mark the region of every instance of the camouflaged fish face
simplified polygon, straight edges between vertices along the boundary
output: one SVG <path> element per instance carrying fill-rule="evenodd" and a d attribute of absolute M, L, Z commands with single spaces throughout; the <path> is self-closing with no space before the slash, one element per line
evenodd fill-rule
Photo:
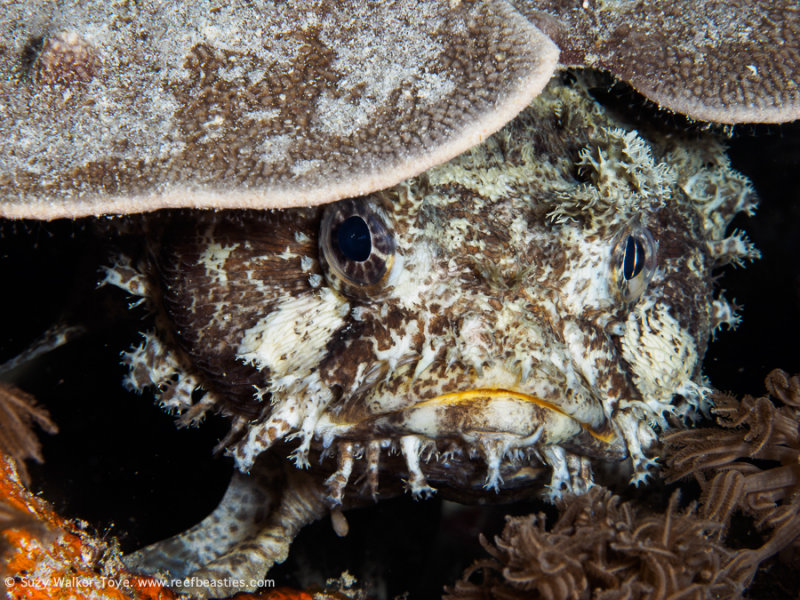
<path fill-rule="evenodd" d="M 715 300 L 711 272 L 717 265 L 757 255 L 742 235 L 724 236 L 733 215 L 754 209 L 749 183 L 730 169 L 720 145 L 712 140 L 649 140 L 626 128 L 593 102 L 581 80 L 553 81 L 541 98 L 511 124 L 480 147 L 385 192 L 314 209 L 181 215 L 153 228 L 149 279 L 122 262 L 109 272 L 109 280 L 161 304 L 162 330 L 128 355 L 133 388 L 158 386 L 161 402 L 188 422 L 213 407 L 233 415 L 232 433 L 223 443 L 244 472 L 271 447 L 292 458 L 298 468 L 323 466 L 330 506 L 348 496 L 378 495 L 402 479 L 414 495 L 440 488 L 458 494 L 491 493 L 526 485 L 547 470 L 551 495 L 591 484 L 591 459 L 632 459 L 634 482 L 645 478 L 653 458 L 646 453 L 673 417 L 690 418 L 707 404 L 700 364 L 711 332 L 722 323 L 734 324 L 737 318 L 722 297 Z M 191 399 L 197 385 L 208 391 L 203 400 Z"/>

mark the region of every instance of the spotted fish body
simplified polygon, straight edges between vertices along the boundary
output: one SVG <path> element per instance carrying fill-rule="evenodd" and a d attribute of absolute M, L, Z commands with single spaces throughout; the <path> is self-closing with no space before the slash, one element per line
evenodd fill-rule
<path fill-rule="evenodd" d="M 269 212 L 220 212 L 151 221 L 150 265 L 138 271 L 123 260 L 109 272 L 109 280 L 157 304 L 158 328 L 127 356 L 132 388 L 158 387 L 161 402 L 190 422 L 212 408 L 231 415 L 231 433 L 222 443 L 245 474 L 267 457 L 285 457 L 291 474 L 305 468 L 319 484 L 319 504 L 330 509 L 400 492 L 403 485 L 417 496 L 439 491 L 459 500 L 539 488 L 552 497 L 591 486 L 593 461 L 630 459 L 632 481 L 641 482 L 652 468 L 658 432 L 707 408 L 707 390 L 700 367 L 710 334 L 722 323 L 736 324 L 734 311 L 713 289 L 712 272 L 718 266 L 758 255 L 741 234 L 725 235 L 732 217 L 755 208 L 749 182 L 731 170 L 720 144 L 708 136 L 691 140 L 639 135 L 593 101 L 583 80 L 570 75 L 553 81 L 529 109 L 483 145 L 390 190 L 320 208 Z M 232 540 L 214 560 L 229 567 L 237 546 Z M 369 231 L 365 257 L 363 241 L 344 242 L 352 227 L 356 241 L 364 223 Z M 272 556 L 258 563 L 262 569 L 283 558 Z M 208 562 L 195 556 L 187 572 Z M 192 392 L 199 386 L 207 393 L 200 401 Z M 138 564 L 154 565 L 153 554 Z"/>

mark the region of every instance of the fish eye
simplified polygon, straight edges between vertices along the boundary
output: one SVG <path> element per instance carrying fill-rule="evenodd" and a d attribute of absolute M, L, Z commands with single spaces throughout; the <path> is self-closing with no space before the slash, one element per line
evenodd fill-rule
<path fill-rule="evenodd" d="M 371 254 L 372 244 L 370 230 L 365 220 L 361 216 L 355 215 L 344 220 L 338 227 L 337 240 L 338 248 L 344 257 L 350 260 L 358 262 L 363 262 L 367 260 Z"/>
<path fill-rule="evenodd" d="M 656 250 L 657 246 L 649 232 L 643 227 L 627 228 L 618 236 L 613 246 L 610 274 L 610 284 L 613 295 L 621 302 L 627 303 L 637 300 L 646 289 L 655 269 L 656 261 Z"/>
<path fill-rule="evenodd" d="M 628 235 L 625 242 L 625 249 L 623 261 L 623 275 L 624 279 L 630 281 L 640 274 L 645 265 L 646 257 L 646 252 L 643 243 L 641 239 L 632 235 Z"/>
<path fill-rule="evenodd" d="M 392 219 L 382 205 L 372 197 L 342 200 L 326 207 L 321 223 L 319 243 L 321 263 L 329 284 L 336 289 L 348 295 L 375 298 L 386 285 L 395 264 L 395 244 Z"/>

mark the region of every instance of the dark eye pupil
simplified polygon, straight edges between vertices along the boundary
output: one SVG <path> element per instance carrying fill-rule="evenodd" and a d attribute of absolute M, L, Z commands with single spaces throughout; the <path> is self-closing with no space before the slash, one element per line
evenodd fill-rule
<path fill-rule="evenodd" d="M 623 264 L 623 275 L 626 280 L 630 280 L 637 276 L 644 268 L 645 260 L 645 251 L 643 243 L 637 238 L 633 236 L 628 236 L 626 242 L 626 246 Z"/>
<path fill-rule="evenodd" d="M 360 262 L 366 261 L 370 256 L 372 245 L 370 231 L 365 221 L 360 216 L 351 216 L 340 224 L 338 231 L 337 238 L 339 250 L 347 259 Z"/>

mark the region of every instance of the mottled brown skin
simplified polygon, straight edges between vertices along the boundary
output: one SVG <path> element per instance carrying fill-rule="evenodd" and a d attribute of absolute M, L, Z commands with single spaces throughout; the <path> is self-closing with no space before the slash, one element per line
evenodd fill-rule
<path fill-rule="evenodd" d="M 300 267 L 301 257 L 315 255 L 323 207 L 282 211 L 203 214 L 175 213 L 158 225 L 158 219 L 151 221 L 151 250 L 163 308 L 168 316 L 172 334 L 193 365 L 202 372 L 204 386 L 220 398 L 221 411 L 253 420 L 269 409 L 254 392 L 254 386 L 265 386 L 270 377 L 269 369 L 259 369 L 238 359 L 231 341 L 236 339 L 279 303 L 281 295 L 297 295 L 309 291 L 308 275 L 323 273 L 317 264 L 305 272 Z M 328 341 L 327 356 L 319 367 L 333 387 L 337 380 L 355 380 L 358 366 L 376 361 L 369 339 L 375 339 L 378 351 L 391 349 L 390 331 L 400 329 L 409 318 L 408 312 L 394 307 L 380 323 L 351 323 Z M 450 498 L 466 501 L 482 496 L 486 468 L 481 458 L 466 458 L 456 467 L 431 463 L 426 471 L 427 479 Z M 376 417 L 365 411 L 361 397 L 340 398 L 335 409 L 340 420 L 361 422 L 346 436 L 349 441 L 364 441 L 392 433 L 392 425 L 402 426 L 402 415 L 398 414 L 376 427 Z M 222 265 L 229 279 L 223 287 L 209 279 L 200 257 L 207 246 L 210 227 L 216 243 L 239 246 Z M 390 456 L 380 461 L 380 497 L 391 497 L 402 492 L 405 473 L 402 456 Z M 319 441 L 312 445 L 311 470 L 323 480 L 336 470 L 336 459 L 327 455 Z M 465 409 L 449 411 L 441 426 L 454 432 L 464 429 L 473 411 Z M 351 504 L 377 497 L 365 484 L 348 490 Z M 470 215 L 460 203 L 454 203 L 436 218 L 446 220 Z M 431 325 L 431 334 L 441 335 L 454 324 L 450 318 L 440 314 Z M 600 457 L 624 458 L 624 450 L 609 451 L 608 444 L 600 444 L 595 454 Z M 221 325 L 216 319 L 221 304 L 226 305 L 236 320 Z M 254 289 L 254 280 L 279 291 L 274 298 L 265 297 Z M 520 477 L 519 486 L 524 494 L 536 493 L 528 477 Z M 298 445 L 290 442 L 275 449 L 277 455 L 288 456 Z M 497 243 L 492 258 L 510 250 L 496 236 L 488 241 Z M 352 479 L 357 482 L 364 475 L 367 464 L 357 463 Z M 439 445 L 442 451 L 459 445 L 458 440 L 443 438 Z M 584 433 L 574 446 L 591 446 L 592 436 Z M 474 268 L 474 258 L 457 257 L 467 271 Z M 447 368 L 439 364 L 437 375 L 446 378 Z M 297 255 L 286 260 L 278 256 L 287 251 Z M 513 487 L 502 495 L 506 501 L 516 491 Z M 545 254 L 536 250 L 536 260 L 547 261 Z M 535 475 L 544 477 L 548 471 L 542 467 Z M 296 241 L 297 234 L 304 234 L 309 240 Z M 423 340 L 420 336 L 415 343 L 420 347 Z M 498 223 L 495 231 L 503 232 Z M 475 283 L 481 280 L 476 272 Z"/>
<path fill-rule="evenodd" d="M 201 371 L 205 386 L 219 397 L 223 411 L 251 419 L 263 419 L 270 409 L 254 391 L 254 387 L 267 387 L 271 374 L 269 369 L 259 369 L 236 356 L 236 341 L 264 315 L 278 306 L 282 297 L 309 293 L 309 275 L 322 273 L 317 263 L 305 272 L 300 265 L 302 257 L 316 254 L 322 208 L 274 212 L 230 212 L 201 215 L 178 214 L 153 236 L 153 249 L 164 309 L 170 319 L 173 333 L 195 367 Z M 653 212 L 652 221 L 659 229 L 659 258 L 671 273 L 659 283 L 658 300 L 674 307 L 673 315 L 698 343 L 698 354 L 703 355 L 711 326 L 707 300 L 712 294 L 712 280 L 689 272 L 686 255 L 706 256 L 698 220 L 691 221 L 668 205 Z M 392 349 L 392 335 L 416 316 L 406 309 L 388 304 L 388 309 L 379 321 L 350 322 L 330 337 L 319 371 L 330 388 L 347 389 L 357 379 L 359 366 L 378 363 L 374 352 Z M 553 277 L 558 280 L 577 256 L 563 244 L 527 248 L 522 259 L 504 229 L 502 220 L 493 221 L 490 215 L 480 225 L 491 233 L 483 240 L 489 248 L 478 258 L 475 253 L 482 231 L 472 230 L 466 242 L 467 251 L 450 258 L 458 265 L 460 289 L 490 286 L 485 269 L 503 256 L 515 255 L 526 264 L 554 265 Z M 343 439 L 356 443 L 395 435 L 403 428 L 404 416 L 400 412 L 386 417 L 379 407 L 366 406 L 362 395 L 338 397 L 329 408 L 340 422 L 358 422 Z M 449 488 L 449 497 L 474 496 L 484 483 L 485 466 L 481 458 L 465 458 L 442 469 L 434 460 L 424 471 L 431 486 Z M 443 223 L 468 216 L 475 210 L 474 197 L 462 189 L 451 204 L 423 212 L 412 225 L 418 229 L 427 218 Z M 577 454 L 606 459 L 622 459 L 628 454 L 622 446 L 599 442 L 585 432 L 568 444 Z M 481 408 L 470 405 L 451 408 L 440 417 L 440 429 L 453 432 L 479 428 Z M 201 258 L 210 238 L 224 246 L 237 246 L 221 265 L 228 279 L 223 286 L 209 278 Z M 400 458 L 380 466 L 382 495 L 396 495 L 400 479 L 406 477 Z M 577 324 L 585 330 L 587 350 L 601 349 L 609 341 L 595 315 L 588 313 Z M 464 376 L 440 361 L 430 368 L 435 378 L 447 381 L 446 388 L 460 389 Z M 459 325 L 458 310 L 455 314 L 437 314 L 429 332 L 438 336 Z M 623 372 L 609 372 L 609 388 L 638 396 Z M 499 305 L 514 298 L 525 298 L 530 293 L 513 285 L 507 290 L 493 290 L 493 300 Z M 313 440 L 311 465 L 320 464 L 325 453 L 321 440 Z M 439 453 L 460 445 L 459 439 L 444 437 L 436 440 Z M 545 324 L 556 341 L 565 342 L 563 329 L 545 317 Z M 328 456 L 321 468 L 313 469 L 325 477 L 335 470 L 335 460 Z M 406 376 L 389 379 L 385 391 L 395 394 L 405 380 Z M 356 498 L 371 494 L 366 485 L 349 490 Z M 421 333 L 414 337 L 413 348 L 420 353 L 425 340 Z M 358 463 L 351 479 L 358 480 L 368 465 Z M 289 443 L 276 450 L 286 456 L 298 445 Z M 255 287 L 255 281 L 275 292 L 271 298 Z M 218 320 L 220 310 L 229 311 L 232 319 L 224 323 Z M 621 305 L 615 319 L 622 320 L 628 308 Z M 536 407 L 535 411 L 544 422 L 547 408 Z M 409 227 L 399 226 L 396 235 L 406 234 Z M 523 477 L 520 484 L 531 490 L 531 482 Z M 535 301 L 528 305 L 533 315 L 537 314 Z M 368 298 L 360 304 L 368 306 L 374 303 Z M 422 397 L 429 395 L 423 388 L 417 392 Z M 298 233 L 309 239 L 297 242 Z M 531 219 L 542 211 L 532 210 Z M 422 310 L 438 312 L 426 305 Z"/>
<path fill-rule="evenodd" d="M 240 332 L 252 327 L 265 311 L 269 311 L 277 299 L 262 298 L 257 302 L 248 303 L 254 280 L 278 288 L 288 295 L 295 295 L 307 289 L 308 283 L 301 270 L 299 256 L 287 264 L 277 256 L 288 246 L 303 255 L 316 253 L 316 232 L 319 228 L 320 209 L 263 212 L 224 212 L 217 215 L 223 227 L 215 229 L 215 239 L 224 244 L 247 242 L 247 246 L 226 261 L 223 267 L 229 278 L 229 285 L 220 290 L 207 280 L 204 265 L 198 262 L 204 248 L 203 231 L 206 216 L 180 212 L 155 236 L 151 249 L 159 280 L 164 309 L 171 317 L 176 337 L 193 362 L 203 371 L 208 387 L 225 399 L 231 412 L 254 418 L 263 408 L 263 404 L 254 397 L 253 385 L 262 385 L 269 376 L 269 371 L 261 371 L 236 359 L 235 350 L 228 341 Z M 236 306 L 235 330 L 213 321 L 220 302 L 228 302 Z M 197 310 L 190 313 L 185 310 L 189 290 L 199 298 Z M 309 241 L 299 245 L 295 240 L 296 231 L 309 235 Z"/>
<path fill-rule="evenodd" d="M 220 524 L 236 523 L 225 500 L 207 522 L 174 539 L 139 551 L 129 561 L 135 567 L 153 571 L 178 546 L 186 560 L 174 573 L 223 574 L 232 571 L 260 574 L 284 558 L 295 530 L 324 513 L 408 490 L 417 497 L 437 492 L 464 501 L 509 498 L 543 491 L 552 498 L 592 486 L 592 462 L 625 460 L 633 482 L 643 481 L 654 467 L 657 432 L 708 408 L 700 364 L 712 329 L 736 319 L 727 303 L 714 297 L 712 271 L 719 265 L 757 255 L 741 234 L 725 237 L 726 226 L 737 212 L 753 210 L 748 182 L 730 170 L 719 146 L 710 138 L 693 142 L 641 137 L 594 103 L 580 78 L 554 82 L 532 107 L 487 143 L 454 161 L 385 192 L 322 207 L 265 212 L 172 213 L 148 221 L 148 264 L 137 274 L 124 260 L 109 272 L 109 280 L 147 298 L 156 311 L 158 331 L 128 355 L 133 389 L 158 386 L 161 401 L 189 423 L 211 408 L 231 416 L 231 434 L 219 444 L 233 456 L 240 471 L 260 477 L 276 467 L 288 483 L 271 492 L 272 523 L 244 528 L 252 537 L 216 539 Z M 345 257 L 336 228 L 355 214 L 371 220 L 372 251 L 366 262 Z M 230 492 L 239 495 L 256 481 L 237 475 Z M 197 385 L 207 392 L 201 401 L 192 392 Z"/>

